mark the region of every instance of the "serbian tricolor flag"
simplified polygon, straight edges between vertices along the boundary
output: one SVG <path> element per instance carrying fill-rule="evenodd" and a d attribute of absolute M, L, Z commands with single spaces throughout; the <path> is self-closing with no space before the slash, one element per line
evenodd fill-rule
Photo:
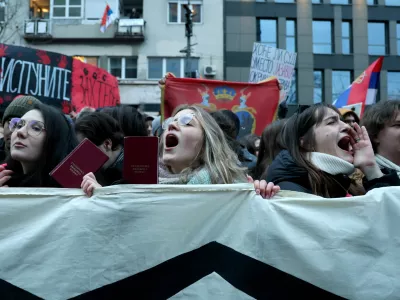
<path fill-rule="evenodd" d="M 266 126 L 273 122 L 279 103 L 279 85 L 278 80 L 274 77 L 269 78 L 259 83 L 254 83 L 232 82 L 213 80 L 185 78 L 177 78 L 170 73 L 166 77 L 165 82 L 160 83 L 161 87 L 162 115 L 164 119 L 170 117 L 177 106 L 185 104 L 199 106 L 210 112 L 217 110 L 224 109 L 233 111 L 239 118 L 241 125 L 239 136 L 240 137 L 253 133 L 260 135 Z"/>
<path fill-rule="evenodd" d="M 375 103 L 377 92 L 379 87 L 380 75 L 381 70 L 384 57 L 380 57 L 367 68 L 339 97 L 334 103 L 333 103 L 335 107 L 340 108 L 357 104 L 361 103 L 362 107 L 360 117 L 364 111 L 366 105 L 370 105 Z"/>
<path fill-rule="evenodd" d="M 112 23 L 114 19 L 114 14 L 109 5 L 107 3 L 107 5 L 103 14 L 103 15 L 100 26 L 100 31 L 104 33 L 106 30 Z"/>

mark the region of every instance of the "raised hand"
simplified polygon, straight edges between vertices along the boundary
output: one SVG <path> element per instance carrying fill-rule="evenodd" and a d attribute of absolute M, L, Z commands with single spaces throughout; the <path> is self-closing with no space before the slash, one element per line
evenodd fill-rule
<path fill-rule="evenodd" d="M 368 133 L 365 127 L 361 127 L 355 122 L 354 129 L 350 128 L 349 133 L 351 138 L 350 140 L 354 153 L 354 159 L 353 163 L 355 167 L 360 169 L 364 173 L 368 180 L 381 177 L 383 174 L 380 170 L 377 164 L 375 159 L 375 155 L 373 149 Z"/>

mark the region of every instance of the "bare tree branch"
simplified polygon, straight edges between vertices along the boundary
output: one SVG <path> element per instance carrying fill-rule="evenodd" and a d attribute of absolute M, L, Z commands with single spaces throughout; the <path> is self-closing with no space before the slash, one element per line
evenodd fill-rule
<path fill-rule="evenodd" d="M 0 23 L 0 43 L 6 43 L 12 39 L 18 32 L 23 24 L 23 23 L 20 24 L 19 22 L 23 21 L 23 18 L 19 18 L 19 15 L 21 15 L 23 10 L 21 9 L 22 5 L 22 0 L 0 0 L 0 7 L 4 7 L 5 11 L 5 15 L 4 22 Z"/>

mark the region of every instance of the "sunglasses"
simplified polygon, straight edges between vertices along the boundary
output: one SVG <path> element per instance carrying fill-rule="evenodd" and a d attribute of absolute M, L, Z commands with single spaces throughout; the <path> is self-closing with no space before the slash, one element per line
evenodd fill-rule
<path fill-rule="evenodd" d="M 162 129 L 165 130 L 174 122 L 179 122 L 177 123 L 181 126 L 188 126 L 189 124 L 193 119 L 195 115 L 193 114 L 186 114 L 178 117 L 171 117 L 165 120 L 162 125 Z"/>
<path fill-rule="evenodd" d="M 13 132 L 22 128 L 26 126 L 27 126 L 27 131 L 28 135 L 33 136 L 39 136 L 45 129 L 44 123 L 39 121 L 33 120 L 27 121 L 23 119 L 19 118 L 12 118 L 9 123 L 9 128 L 11 132 Z"/>

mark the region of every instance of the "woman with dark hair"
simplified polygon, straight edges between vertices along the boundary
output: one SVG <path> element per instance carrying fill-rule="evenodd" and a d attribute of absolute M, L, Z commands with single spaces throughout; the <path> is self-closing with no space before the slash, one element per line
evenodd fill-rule
<path fill-rule="evenodd" d="M 284 120 L 279 120 L 272 123 L 265 128 L 262 134 L 260 145 L 258 158 L 256 166 L 252 172 L 254 179 L 266 179 L 267 172 L 269 166 L 275 158 L 284 147 L 282 146 L 281 137 L 281 132 L 286 122 L 285 118 Z"/>
<path fill-rule="evenodd" d="M 137 109 L 131 106 L 118 106 L 116 107 L 110 107 L 104 108 L 101 112 L 108 115 L 112 117 L 117 121 L 125 136 L 146 136 L 148 135 L 145 118 Z"/>
<path fill-rule="evenodd" d="M 383 170 L 381 171 L 375 160 L 373 149 L 365 127 L 360 128 L 356 123 L 353 128 L 341 121 L 339 111 L 331 105 L 318 104 L 311 107 L 302 112 L 291 117 L 284 127 L 282 134 L 283 142 L 286 149 L 280 152 L 268 169 L 267 180 L 279 185 L 281 189 L 304 192 L 330 198 L 347 196 L 357 194 L 351 185 L 351 181 L 348 176 L 354 172 L 356 166 L 365 174 L 364 186 L 367 191 L 377 187 L 400 185 L 400 181 L 395 172 Z"/>
<path fill-rule="evenodd" d="M 242 167 L 250 169 L 254 168 L 256 163 L 256 157 L 249 152 L 241 143 L 237 141 L 237 137 L 239 133 L 240 129 L 240 121 L 236 114 L 231 111 L 227 110 L 221 110 L 210 113 L 213 118 L 217 123 L 223 132 L 226 139 L 231 149 L 235 152 Z"/>
<path fill-rule="evenodd" d="M 259 154 L 260 142 L 260 138 L 258 135 L 254 134 L 249 134 L 240 139 L 240 143 L 247 149 L 249 153 L 255 156 L 258 156 Z"/>
<path fill-rule="evenodd" d="M 10 156 L 6 159 L 7 167 L 0 166 L 0 186 L 19 187 L 61 187 L 49 174 L 78 144 L 74 131 L 62 112 L 44 104 L 36 104 L 34 108 L 26 113 L 20 118 L 11 118 L 9 127 L 12 132 L 10 148 Z"/>
<path fill-rule="evenodd" d="M 124 134 L 117 121 L 110 116 L 102 112 L 93 112 L 78 119 L 75 124 L 75 129 L 79 142 L 86 138 L 87 138 L 92 142 L 110 158 L 108 160 L 103 166 L 101 170 L 96 175 L 97 180 L 101 185 L 106 186 L 119 183 L 122 178 L 124 154 L 123 148 L 124 138 Z M 95 177 L 92 173 L 84 176 Z"/>

